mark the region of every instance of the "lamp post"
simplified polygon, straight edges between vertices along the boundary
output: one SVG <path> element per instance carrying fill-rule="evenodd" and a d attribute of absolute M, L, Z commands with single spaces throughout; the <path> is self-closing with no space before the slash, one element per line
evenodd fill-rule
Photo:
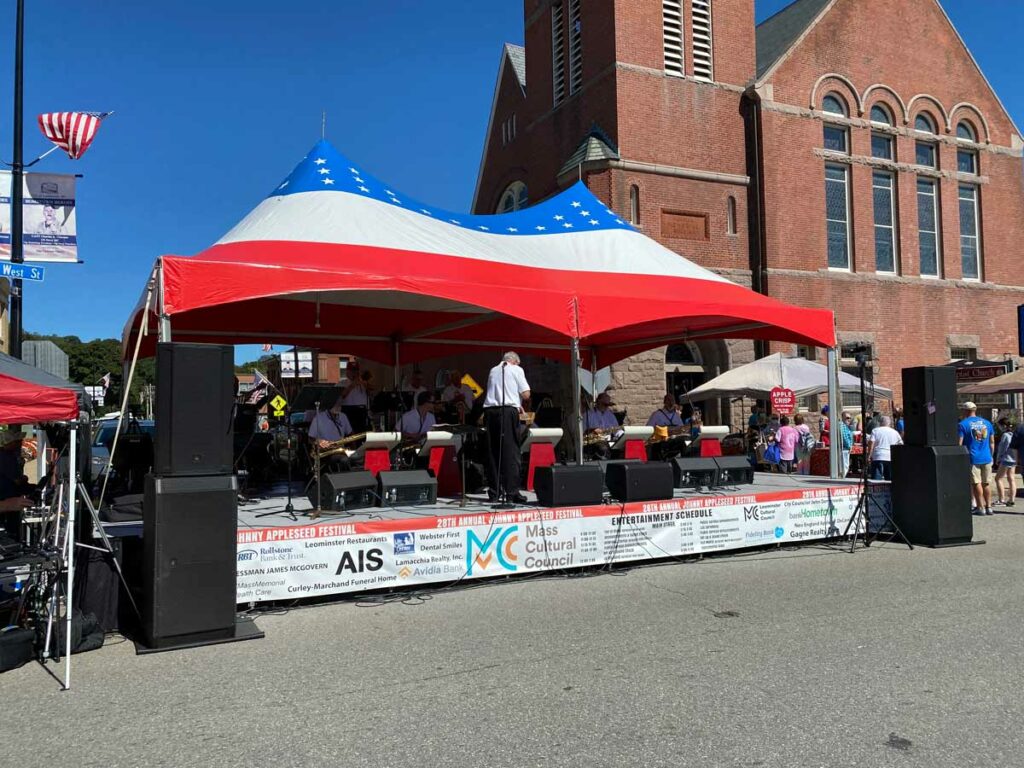
<path fill-rule="evenodd" d="M 17 264 L 24 263 L 23 245 L 23 86 L 24 0 L 17 0 L 16 21 L 14 100 L 13 111 L 13 152 L 11 182 L 11 262 Z M 20 360 L 22 352 L 23 322 L 22 279 L 14 278 L 11 282 L 11 291 L 9 301 L 10 341 L 10 354 Z"/>

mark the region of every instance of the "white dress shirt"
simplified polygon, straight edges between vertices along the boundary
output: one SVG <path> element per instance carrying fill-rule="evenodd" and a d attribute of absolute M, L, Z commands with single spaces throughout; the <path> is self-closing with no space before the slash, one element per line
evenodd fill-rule
<path fill-rule="evenodd" d="M 365 385 L 360 382 L 353 386 L 349 392 L 341 399 L 341 404 L 345 406 L 356 406 L 369 407 L 369 397 Z"/>
<path fill-rule="evenodd" d="M 663 408 L 653 412 L 648 421 L 647 426 L 660 427 L 682 427 L 683 423 L 680 414 L 674 410 L 666 410 Z"/>
<path fill-rule="evenodd" d="M 522 408 L 522 394 L 530 390 L 523 370 L 519 365 L 502 363 L 493 367 L 489 373 L 484 404 L 485 408 L 505 405 Z"/>
<path fill-rule="evenodd" d="M 329 411 L 320 411 L 311 423 L 309 429 L 309 437 L 318 440 L 337 441 L 352 434 L 352 428 L 347 416 L 343 413 L 335 414 Z"/>
<path fill-rule="evenodd" d="M 400 430 L 402 434 L 424 434 L 433 429 L 436 423 L 435 414 L 428 411 L 425 416 L 421 416 L 418 409 L 414 408 L 406 412 L 402 417 L 400 423 Z"/>
<path fill-rule="evenodd" d="M 602 412 L 597 409 L 591 409 L 587 411 L 584 421 L 584 431 L 588 431 L 596 429 L 613 430 L 618 430 L 619 426 L 618 421 L 614 413 L 609 408 Z"/>
<path fill-rule="evenodd" d="M 474 395 L 472 390 L 468 385 L 464 384 L 457 386 L 450 384 L 443 390 L 441 398 L 442 402 L 453 402 L 460 393 L 463 397 L 463 402 L 468 406 L 472 404 L 474 400 Z"/>

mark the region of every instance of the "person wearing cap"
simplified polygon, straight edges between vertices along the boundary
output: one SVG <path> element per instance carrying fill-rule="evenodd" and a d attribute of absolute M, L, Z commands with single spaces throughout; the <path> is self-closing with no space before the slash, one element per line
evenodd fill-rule
<path fill-rule="evenodd" d="M 972 469 L 972 489 L 974 502 L 973 515 L 992 515 L 990 483 L 994 449 L 994 428 L 990 421 L 977 415 L 977 405 L 969 400 L 963 406 L 964 417 L 958 426 L 959 442 L 969 452 Z"/>
<path fill-rule="evenodd" d="M 610 435 L 620 428 L 615 414 L 611 410 L 612 403 L 610 395 L 605 391 L 597 396 L 594 408 L 588 410 L 584 417 L 584 435 Z M 605 439 L 586 445 L 586 452 L 591 459 L 598 459 L 609 458 L 611 451 L 610 443 Z"/>

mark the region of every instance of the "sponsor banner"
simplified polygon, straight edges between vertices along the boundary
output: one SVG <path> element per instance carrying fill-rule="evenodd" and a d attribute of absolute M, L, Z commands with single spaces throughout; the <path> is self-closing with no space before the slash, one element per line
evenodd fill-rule
<path fill-rule="evenodd" d="M 857 505 L 859 487 L 845 486 L 741 496 L 704 497 L 658 502 L 573 508 L 531 509 L 406 519 L 240 529 L 237 535 L 238 603 L 259 602 L 429 584 L 446 584 L 460 580 L 727 551 L 776 543 L 807 541 L 841 535 Z"/>
<path fill-rule="evenodd" d="M 23 256 L 25 262 L 78 262 L 75 189 L 76 176 L 68 175 L 30 173 L 23 176 Z M 11 256 L 11 190 L 12 176 L 10 172 L 0 170 L 0 260 L 9 260 Z"/>

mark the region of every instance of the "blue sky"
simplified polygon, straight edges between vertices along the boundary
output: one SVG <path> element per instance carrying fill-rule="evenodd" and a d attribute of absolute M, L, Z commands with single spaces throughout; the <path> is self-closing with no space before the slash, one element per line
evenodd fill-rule
<path fill-rule="evenodd" d="M 378 176 L 414 197 L 454 210 L 468 210 L 473 192 L 501 43 L 522 41 L 522 0 L 451 0 L 439 3 L 410 0 L 290 0 L 234 0 L 125 3 L 112 0 L 29 0 L 26 27 L 26 160 L 49 147 L 34 125 L 37 113 L 65 109 L 116 110 L 85 157 L 76 163 L 54 153 L 36 168 L 41 171 L 81 173 L 78 215 L 81 265 L 51 265 L 45 283 L 26 286 L 26 328 L 31 331 L 97 337 L 118 336 L 156 256 L 167 253 L 192 254 L 212 244 L 283 179 L 319 137 L 321 110 L 327 110 L 327 138 Z M 1019 126 L 1024 124 L 1024 86 L 1019 81 L 1019 30 L 1024 28 L 1024 3 L 1019 0 L 945 0 L 944 5 Z M 14 0 L 0 0 L 0 157 L 10 160 Z M 785 6 L 789 0 L 757 0 L 759 21 Z"/>

